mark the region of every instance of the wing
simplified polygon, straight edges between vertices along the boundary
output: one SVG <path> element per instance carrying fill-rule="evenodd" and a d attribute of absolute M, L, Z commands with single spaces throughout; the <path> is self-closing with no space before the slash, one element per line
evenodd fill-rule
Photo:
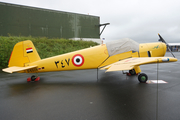
<path fill-rule="evenodd" d="M 121 61 L 116 62 L 105 67 L 101 68 L 101 70 L 105 69 L 109 69 L 105 72 L 117 71 L 126 70 L 130 70 L 134 68 L 135 66 L 139 66 L 144 64 L 148 64 L 157 63 L 157 62 L 159 63 L 174 62 L 178 60 L 176 58 L 168 57 L 141 57 L 139 58 L 133 58 L 125 59 Z"/>
<path fill-rule="evenodd" d="M 38 66 L 36 65 L 37 66 L 33 66 L 23 67 L 17 67 L 15 66 L 3 69 L 4 72 L 12 73 L 15 72 L 20 72 L 21 71 L 30 69 L 35 68 Z"/>

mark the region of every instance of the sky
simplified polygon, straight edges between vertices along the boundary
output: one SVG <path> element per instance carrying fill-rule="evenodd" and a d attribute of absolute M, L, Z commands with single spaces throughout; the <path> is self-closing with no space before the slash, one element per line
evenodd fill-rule
<path fill-rule="evenodd" d="M 150 42 L 154 42 L 158 41 L 159 37 L 158 38 L 158 33 L 169 43 L 180 43 L 180 0 L 0 0 L 0 2 L 14 3 L 15 4 L 24 5 L 33 7 L 37 7 L 55 10 L 70 12 L 83 14 L 87 14 L 100 17 L 100 24 L 107 23 L 111 23 L 105 29 L 100 38 L 105 38 L 106 41 L 110 41 L 125 38 L 130 38 L 140 43 Z"/>

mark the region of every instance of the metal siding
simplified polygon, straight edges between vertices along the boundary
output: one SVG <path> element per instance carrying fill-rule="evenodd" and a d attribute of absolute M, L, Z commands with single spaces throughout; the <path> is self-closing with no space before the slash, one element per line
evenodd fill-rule
<path fill-rule="evenodd" d="M 9 34 L 17 36 L 21 35 L 22 36 L 29 36 L 29 35 L 37 37 L 40 36 L 40 37 L 59 38 L 99 38 L 99 17 L 95 16 L 85 15 L 72 13 L 57 11 L 45 9 L 36 8 L 25 6 L 16 5 L 7 3 L 0 2 L 0 31 L 0 35 L 5 36 Z"/>

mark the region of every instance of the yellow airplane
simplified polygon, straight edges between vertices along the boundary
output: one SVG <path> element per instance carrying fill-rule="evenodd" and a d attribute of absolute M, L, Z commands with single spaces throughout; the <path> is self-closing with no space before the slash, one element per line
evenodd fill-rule
<path fill-rule="evenodd" d="M 142 74 L 139 66 L 144 64 L 161 63 L 174 62 L 178 59 L 171 57 L 163 57 L 166 52 L 166 45 L 164 39 L 159 35 L 162 42 L 148 43 L 140 44 L 128 38 L 125 38 L 117 41 L 113 41 L 105 44 L 72 52 L 65 54 L 43 59 L 40 58 L 32 42 L 28 40 L 20 42 L 15 45 L 10 57 L 9 61 L 8 68 L 3 69 L 4 72 L 13 73 L 13 72 L 28 73 L 37 73 L 44 72 L 61 71 L 74 70 L 91 69 L 100 68 L 101 70 L 106 69 L 106 72 L 119 71 L 129 70 L 129 74 L 134 75 L 138 75 L 139 82 L 145 83 L 149 77 L 143 73 Z M 38 81 L 40 78 L 34 75 L 32 77 L 27 79 L 27 81 Z"/>

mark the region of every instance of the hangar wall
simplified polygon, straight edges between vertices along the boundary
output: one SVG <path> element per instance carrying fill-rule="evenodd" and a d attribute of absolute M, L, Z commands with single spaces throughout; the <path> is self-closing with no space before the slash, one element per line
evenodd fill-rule
<path fill-rule="evenodd" d="M 19 5 L 12 4 L 1 2 L 0 3 L 0 35 L 3 36 L 8 36 L 8 34 L 16 36 L 31 36 L 37 37 L 60 38 L 92 38 L 99 39 L 100 37 L 99 33 L 100 29 L 98 25 L 100 24 L 100 18 L 97 16 L 86 15 L 73 13 L 58 11 L 38 8 Z"/>

